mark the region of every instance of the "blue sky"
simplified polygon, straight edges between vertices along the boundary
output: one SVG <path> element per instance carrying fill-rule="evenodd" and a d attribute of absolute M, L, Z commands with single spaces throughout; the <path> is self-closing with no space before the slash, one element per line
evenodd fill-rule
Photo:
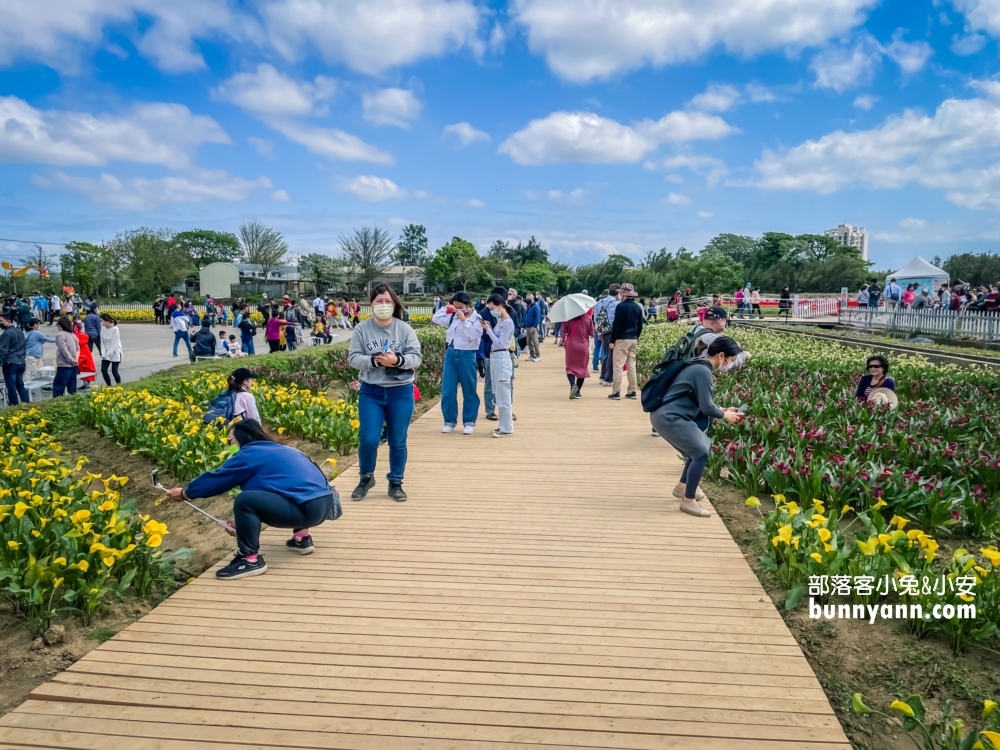
<path fill-rule="evenodd" d="M 637 259 L 657 247 L 700 249 L 715 233 L 818 232 L 844 222 L 869 229 L 870 258 L 879 269 L 897 268 L 912 257 L 996 249 L 1000 232 L 1000 78 L 997 73 L 1000 3 L 990 0 L 511 0 L 506 3 L 469 0 L 172 0 L 0 0 L 0 238 L 50 242 L 99 241 L 136 226 L 232 230 L 254 217 L 281 229 L 294 253 L 335 252 L 339 234 L 373 222 L 397 234 L 404 223 L 423 223 L 434 249 L 458 234 L 485 250 L 494 239 L 525 240 L 534 234 L 555 258 L 577 265 L 620 251 Z M 0 241 L 0 259 L 17 260 L 27 247 Z"/>

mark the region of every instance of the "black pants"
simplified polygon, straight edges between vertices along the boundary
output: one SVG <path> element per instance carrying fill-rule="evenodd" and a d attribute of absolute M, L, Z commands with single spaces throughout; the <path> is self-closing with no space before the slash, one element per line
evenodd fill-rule
<path fill-rule="evenodd" d="M 99 353 L 101 353 L 101 347 L 100 336 L 88 335 L 88 348 L 91 352 L 96 347 Z"/>
<path fill-rule="evenodd" d="M 614 352 L 610 349 L 611 337 L 611 333 L 599 335 L 604 355 L 601 367 L 600 377 L 599 379 L 609 383 L 613 382 L 614 378 L 614 368 L 613 364 L 614 356 Z"/>
<path fill-rule="evenodd" d="M 111 377 L 109 377 L 109 367 L 116 383 L 117 384 L 121 384 L 121 379 L 119 375 L 119 370 L 120 362 L 118 361 L 102 360 L 101 372 L 106 385 L 111 386 Z"/>
<path fill-rule="evenodd" d="M 585 379 L 581 377 L 576 377 L 568 373 L 567 374 L 567 378 L 571 387 L 575 386 L 581 390 L 585 380 Z"/>
<path fill-rule="evenodd" d="M 259 548 L 259 538 L 262 522 L 277 528 L 292 529 L 296 531 L 320 525 L 327 518 L 339 516 L 339 499 L 331 494 L 299 504 L 279 494 L 265 491 L 249 491 L 240 493 L 234 500 L 234 515 L 238 547 L 241 553 L 246 556 L 258 554 Z"/>
<path fill-rule="evenodd" d="M 280 340 L 276 339 L 275 340 L 267 339 L 267 341 L 269 348 L 269 352 L 272 353 L 279 351 L 280 345 Z"/>
<path fill-rule="evenodd" d="M 164 324 L 166 321 L 165 316 L 163 311 L 157 308 L 154 312 L 155 319 L 155 323 L 160 324 Z"/>

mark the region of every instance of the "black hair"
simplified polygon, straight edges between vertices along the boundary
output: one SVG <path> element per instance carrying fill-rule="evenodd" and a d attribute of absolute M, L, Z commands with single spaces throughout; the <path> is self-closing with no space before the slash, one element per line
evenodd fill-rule
<path fill-rule="evenodd" d="M 113 316 L 108 313 L 104 313 L 100 315 L 100 319 L 113 325 L 117 325 L 117 320 Z"/>
<path fill-rule="evenodd" d="M 889 364 L 887 358 L 883 355 L 872 355 L 866 359 L 866 369 L 873 361 L 881 365 L 884 374 L 888 374 L 889 370 Z"/>
<path fill-rule="evenodd" d="M 253 419 L 243 419 L 233 424 L 231 429 L 233 436 L 240 448 L 254 442 L 277 442 L 266 432 L 258 421 Z"/>
<path fill-rule="evenodd" d="M 507 302 L 505 294 L 496 293 L 492 293 L 487 300 L 487 302 L 496 306 L 502 306 L 507 312 L 510 317 L 514 318 L 513 311 Z"/>
<path fill-rule="evenodd" d="M 708 347 L 707 352 L 708 356 L 713 356 L 721 352 L 728 358 L 737 356 L 742 350 L 738 343 L 733 338 L 726 336 L 720 336 L 713 341 Z"/>
<path fill-rule="evenodd" d="M 491 291 L 490 296 L 495 295 L 501 295 L 505 300 L 508 293 L 508 289 L 501 285 L 496 285 Z"/>
<path fill-rule="evenodd" d="M 395 290 L 392 286 L 385 284 L 378 284 L 371 289 L 369 302 L 372 303 L 376 297 L 381 294 L 388 293 L 393 301 L 394 308 L 393 313 L 393 317 L 402 320 L 404 307 Z"/>

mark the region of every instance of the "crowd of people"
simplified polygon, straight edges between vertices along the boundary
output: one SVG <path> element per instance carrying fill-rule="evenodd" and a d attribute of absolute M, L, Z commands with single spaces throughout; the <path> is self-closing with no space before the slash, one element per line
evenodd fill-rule
<path fill-rule="evenodd" d="M 884 288 L 873 278 L 868 284 L 861 287 L 856 299 L 859 307 L 877 309 L 881 306 L 887 311 L 910 310 L 941 310 L 979 312 L 1000 314 L 1000 282 L 975 288 L 965 282 L 959 280 L 951 284 L 943 284 L 935 291 L 916 283 L 908 283 L 905 288 L 898 284 L 896 278 L 891 278 Z"/>

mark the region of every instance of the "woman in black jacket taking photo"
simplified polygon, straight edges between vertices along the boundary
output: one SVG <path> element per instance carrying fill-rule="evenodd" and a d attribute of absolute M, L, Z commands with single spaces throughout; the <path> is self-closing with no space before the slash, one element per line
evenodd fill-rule
<path fill-rule="evenodd" d="M 722 335 L 713 341 L 702 354 L 694 359 L 679 372 L 667 390 L 661 407 L 649 415 L 654 430 L 684 456 L 685 462 L 680 481 L 673 491 L 674 496 L 681 498 L 680 511 L 699 517 L 708 517 L 712 513 L 699 505 L 698 501 L 706 497 L 698 487 L 711 450 L 712 441 L 707 433 L 714 419 L 721 419 L 734 424 L 739 423 L 744 416 L 734 407 L 721 409 L 713 401 L 714 371 L 734 361 L 742 350 L 734 339 Z"/>

